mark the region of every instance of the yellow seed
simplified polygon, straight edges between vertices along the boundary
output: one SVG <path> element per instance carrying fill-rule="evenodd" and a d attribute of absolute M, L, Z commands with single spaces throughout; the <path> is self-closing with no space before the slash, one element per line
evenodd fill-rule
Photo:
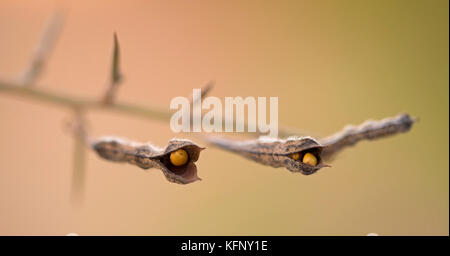
<path fill-rule="evenodd" d="M 298 152 L 296 153 L 291 154 L 291 158 L 297 161 L 298 160 L 300 159 L 300 155 Z"/>
<path fill-rule="evenodd" d="M 170 154 L 170 159 L 171 163 L 175 166 L 181 166 L 187 163 L 188 159 L 188 155 L 186 151 L 182 149 L 178 149 Z"/>
<path fill-rule="evenodd" d="M 302 162 L 309 165 L 314 166 L 318 165 L 317 164 L 317 158 L 311 153 L 306 153 L 303 158 Z"/>

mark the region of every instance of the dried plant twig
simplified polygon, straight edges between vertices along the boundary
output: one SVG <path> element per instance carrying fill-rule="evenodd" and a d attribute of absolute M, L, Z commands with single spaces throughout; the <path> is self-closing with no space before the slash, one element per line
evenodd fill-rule
<path fill-rule="evenodd" d="M 70 109 L 77 108 L 85 110 L 103 110 L 123 113 L 125 114 L 156 120 L 169 121 L 172 114 L 168 111 L 156 108 L 136 105 L 137 104 L 117 102 L 107 105 L 100 101 L 95 99 L 83 98 L 79 98 L 58 93 L 38 88 L 23 87 L 22 84 L 0 80 L 0 93 L 2 93 L 36 100 L 42 102 L 63 106 Z"/>
<path fill-rule="evenodd" d="M 335 134 L 320 140 L 320 144 L 324 146 L 322 153 L 322 157 L 325 159 L 331 159 L 339 152 L 346 148 L 354 145 L 360 141 L 365 140 L 372 140 L 394 135 L 400 133 L 406 132 L 410 130 L 415 121 L 415 120 L 405 113 L 392 118 L 388 118 L 378 121 L 369 120 L 358 126 L 354 126 L 350 125 L 346 127 L 341 131 Z"/>
<path fill-rule="evenodd" d="M 73 162 L 72 179 L 71 196 L 72 202 L 80 202 L 83 198 L 84 189 L 85 185 L 86 167 L 86 143 L 87 137 L 85 125 L 84 115 L 81 110 L 74 111 L 74 118 L 72 130 L 74 135 L 74 139 Z"/>
<path fill-rule="evenodd" d="M 54 13 L 48 20 L 39 42 L 36 47 L 33 55 L 30 62 L 25 70 L 23 70 L 18 79 L 19 83 L 25 86 L 31 86 L 39 77 L 44 69 L 46 60 L 47 60 L 56 41 L 61 31 L 64 20 L 64 13 L 60 11 Z"/>
<path fill-rule="evenodd" d="M 144 169 L 155 168 L 160 169 L 163 173 L 168 181 L 180 184 L 188 184 L 201 179 L 197 175 L 197 168 L 195 163 L 199 158 L 200 153 L 204 148 L 200 147 L 189 140 L 181 139 L 171 139 L 165 149 L 158 148 L 148 143 L 146 144 L 138 143 L 112 137 L 107 137 L 91 141 L 90 145 L 101 157 L 107 160 L 119 162 L 127 162 Z"/>

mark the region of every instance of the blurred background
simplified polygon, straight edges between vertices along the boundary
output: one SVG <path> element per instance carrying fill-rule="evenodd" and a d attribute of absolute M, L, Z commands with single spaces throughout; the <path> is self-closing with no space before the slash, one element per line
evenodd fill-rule
<path fill-rule="evenodd" d="M 327 168 L 314 175 L 306 176 L 260 165 L 233 154 L 210 147 L 203 152 L 197 165 L 202 181 L 183 186 L 167 182 L 159 170 L 144 171 L 134 166 L 104 161 L 92 152 L 88 152 L 85 200 L 80 206 L 71 204 L 70 195 L 73 139 L 64 129 L 64 123 L 71 115 L 65 109 L 0 93 L 0 235 L 65 235 L 69 233 L 84 235 L 365 235 L 372 232 L 381 235 L 449 235 L 449 1 L 172 1 L 52 1 L 0 0 L 0 80 L 15 79 L 28 63 L 47 19 L 61 6 L 68 11 L 64 27 L 38 85 L 42 88 L 71 95 L 96 98 L 102 95 L 109 75 L 114 30 L 118 33 L 122 54 L 121 66 L 125 77 L 117 100 L 169 110 L 170 100 L 176 96 L 187 96 L 210 80 L 217 82 L 211 95 L 222 98 L 226 96 L 279 96 L 279 124 L 299 128 L 324 137 L 341 129 L 347 124 L 359 124 L 370 118 L 378 119 L 406 112 L 421 119 L 410 132 L 381 140 L 361 143 L 345 151 Z M 174 136 L 167 123 L 103 111 L 95 111 L 88 114 L 91 135 L 113 135 L 163 146 Z"/>

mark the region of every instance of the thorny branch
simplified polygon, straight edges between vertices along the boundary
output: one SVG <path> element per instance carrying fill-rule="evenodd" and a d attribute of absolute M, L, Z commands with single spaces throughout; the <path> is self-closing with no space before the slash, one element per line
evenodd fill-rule
<path fill-rule="evenodd" d="M 187 184 L 199 180 L 196 173 L 196 168 L 193 163 L 198 159 L 199 153 L 203 148 L 197 147 L 201 150 L 195 150 L 184 141 L 179 149 L 185 150 L 189 155 L 189 160 L 186 166 L 173 166 L 167 159 L 171 152 L 160 152 L 158 148 L 148 144 L 142 144 L 138 149 L 145 147 L 155 149 L 151 156 L 147 156 L 142 152 L 133 156 L 136 160 L 130 160 L 132 152 L 127 152 L 128 157 L 122 160 L 112 158 L 122 147 L 108 147 L 110 152 L 100 145 L 106 145 L 104 141 L 94 140 L 88 137 L 85 125 L 85 113 L 90 110 L 102 110 L 113 111 L 161 121 L 169 121 L 171 116 L 170 112 L 155 108 L 140 106 L 134 104 L 115 102 L 118 87 L 123 77 L 120 71 L 120 52 L 118 38 L 114 32 L 114 44 L 112 58 L 111 72 L 106 91 L 102 99 L 79 98 L 32 87 L 30 85 L 35 82 L 43 70 L 44 65 L 60 30 L 63 17 L 61 13 L 55 13 L 48 23 L 29 65 L 21 75 L 19 80 L 11 82 L 0 80 L 0 92 L 25 98 L 58 105 L 66 108 L 73 112 L 74 117 L 71 123 L 71 131 L 75 139 L 74 148 L 74 155 L 71 196 L 74 202 L 81 201 L 85 179 L 85 149 L 87 145 L 105 159 L 113 161 L 127 161 L 145 169 L 152 167 L 161 169 L 169 181 L 183 184 Z M 202 97 L 207 94 L 214 85 L 211 81 L 202 91 Z M 173 147 L 177 142 L 172 140 L 167 148 L 174 150 L 179 150 Z M 144 164 L 144 158 L 151 158 L 153 165 Z M 122 145 L 126 145 L 124 140 L 120 140 Z M 136 145 L 135 142 L 129 145 Z M 182 171 L 184 167 L 187 171 Z"/>
<path fill-rule="evenodd" d="M 56 12 L 48 21 L 29 64 L 25 70 L 20 74 L 19 79 L 14 82 L 0 81 L 0 92 L 19 96 L 66 107 L 75 114 L 72 124 L 72 131 L 75 139 L 74 148 L 74 155 L 71 196 L 74 201 L 81 201 L 85 178 L 85 161 L 87 137 L 84 119 L 84 115 L 87 110 L 101 109 L 120 112 L 128 114 L 166 121 L 170 119 L 170 112 L 124 103 L 117 103 L 113 101 L 119 84 L 122 78 L 119 68 L 120 57 L 118 40 L 116 34 L 114 34 L 114 44 L 112 62 L 111 76 L 108 83 L 108 88 L 102 100 L 81 98 L 74 97 L 43 90 L 32 87 L 42 73 L 46 62 L 62 27 L 64 17 L 62 12 Z"/>
<path fill-rule="evenodd" d="M 159 168 L 169 181 L 182 184 L 186 184 L 199 180 L 195 164 L 202 148 L 187 140 L 172 139 L 164 150 L 149 144 L 135 143 L 116 138 L 107 138 L 93 139 L 88 137 L 85 125 L 85 112 L 92 110 L 101 110 L 114 111 L 129 115 L 133 115 L 160 121 L 169 121 L 172 113 L 160 109 L 119 102 L 115 100 L 118 88 L 123 79 L 123 75 L 120 71 L 120 50 L 117 36 L 114 32 L 114 44 L 111 69 L 111 73 L 104 96 L 100 99 L 79 98 L 31 87 L 42 72 L 46 60 L 61 28 L 63 17 L 61 13 L 55 13 L 48 23 L 29 65 L 22 73 L 16 82 L 9 82 L 0 80 L 0 93 L 9 94 L 65 107 L 73 112 L 74 116 L 72 131 L 75 139 L 74 150 L 74 159 L 72 183 L 72 197 L 75 201 L 79 201 L 83 192 L 85 176 L 85 149 L 87 145 L 105 159 L 117 162 L 127 162 L 138 166 L 144 169 L 151 168 Z M 408 131 L 415 121 L 407 114 L 403 114 L 393 118 L 386 119 L 379 121 L 369 121 L 358 127 L 350 126 L 332 136 L 319 140 L 309 137 L 291 137 L 287 139 L 236 141 L 214 137 L 206 137 L 208 142 L 212 144 L 239 154 L 262 164 L 274 167 L 284 167 L 293 172 L 300 172 L 306 175 L 311 174 L 328 165 L 322 161 L 330 159 L 343 149 L 365 139 L 370 140 Z M 205 96 L 214 86 L 211 81 L 203 88 L 201 96 Z M 292 130 L 286 131 L 279 129 L 280 136 L 298 134 Z"/>
<path fill-rule="evenodd" d="M 155 108 L 141 106 L 129 103 L 116 102 L 106 105 L 101 101 L 99 100 L 87 98 L 79 98 L 70 96 L 41 89 L 24 87 L 19 83 L 9 82 L 0 80 L 0 92 L 8 94 L 35 100 L 42 102 L 59 105 L 71 109 L 96 110 L 103 110 L 123 113 L 129 115 L 139 116 L 140 117 L 165 121 L 169 121 L 171 116 L 170 112 Z"/>

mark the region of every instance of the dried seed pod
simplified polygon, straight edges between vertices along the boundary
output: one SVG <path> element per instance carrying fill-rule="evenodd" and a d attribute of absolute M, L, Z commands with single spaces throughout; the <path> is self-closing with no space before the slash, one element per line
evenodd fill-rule
<path fill-rule="evenodd" d="M 415 121 L 415 120 L 405 113 L 392 118 L 388 118 L 378 121 L 369 120 L 358 126 L 347 126 L 341 131 L 333 135 L 319 141 L 324 147 L 322 153 L 322 157 L 328 161 L 340 151 L 346 147 L 352 146 L 362 140 L 371 140 L 409 131 Z"/>
<path fill-rule="evenodd" d="M 126 162 L 136 165 L 143 169 L 156 168 L 160 169 L 163 173 L 168 181 L 180 184 L 186 184 L 201 180 L 197 175 L 197 168 L 195 163 L 199 158 L 200 153 L 204 148 L 198 146 L 189 140 L 181 139 L 172 139 L 164 150 L 149 144 L 144 144 L 132 142 L 117 138 L 109 137 L 97 139 L 91 143 L 92 148 L 103 158 L 111 161 Z M 175 152 L 179 152 L 179 150 L 185 151 L 187 159 L 183 164 L 180 158 L 175 163 L 171 155 Z"/>
<path fill-rule="evenodd" d="M 277 168 L 280 167 L 284 167 L 293 172 L 300 172 L 305 175 L 309 175 L 314 173 L 323 167 L 329 166 L 321 162 L 321 157 L 322 147 L 317 141 L 310 137 L 292 138 L 288 138 L 287 140 L 271 139 L 263 139 L 240 141 L 214 137 L 207 137 L 207 140 L 214 145 L 219 147 L 239 154 L 245 157 L 265 165 Z M 316 157 L 316 166 L 301 162 L 306 153 L 310 153 Z"/>
<path fill-rule="evenodd" d="M 312 174 L 321 168 L 329 166 L 321 162 L 324 160 L 329 161 L 336 153 L 349 146 L 351 146 L 364 139 L 371 140 L 409 131 L 415 120 L 407 114 L 402 114 L 392 118 L 387 118 L 380 121 L 368 121 L 357 127 L 351 126 L 347 126 L 344 130 L 324 139 L 319 142 L 310 137 L 290 138 L 286 140 L 268 140 L 264 139 L 245 141 L 239 141 L 213 137 L 206 137 L 210 143 L 224 149 L 237 153 L 262 164 L 274 167 L 284 167 L 293 172 L 300 172 L 306 175 Z"/>

